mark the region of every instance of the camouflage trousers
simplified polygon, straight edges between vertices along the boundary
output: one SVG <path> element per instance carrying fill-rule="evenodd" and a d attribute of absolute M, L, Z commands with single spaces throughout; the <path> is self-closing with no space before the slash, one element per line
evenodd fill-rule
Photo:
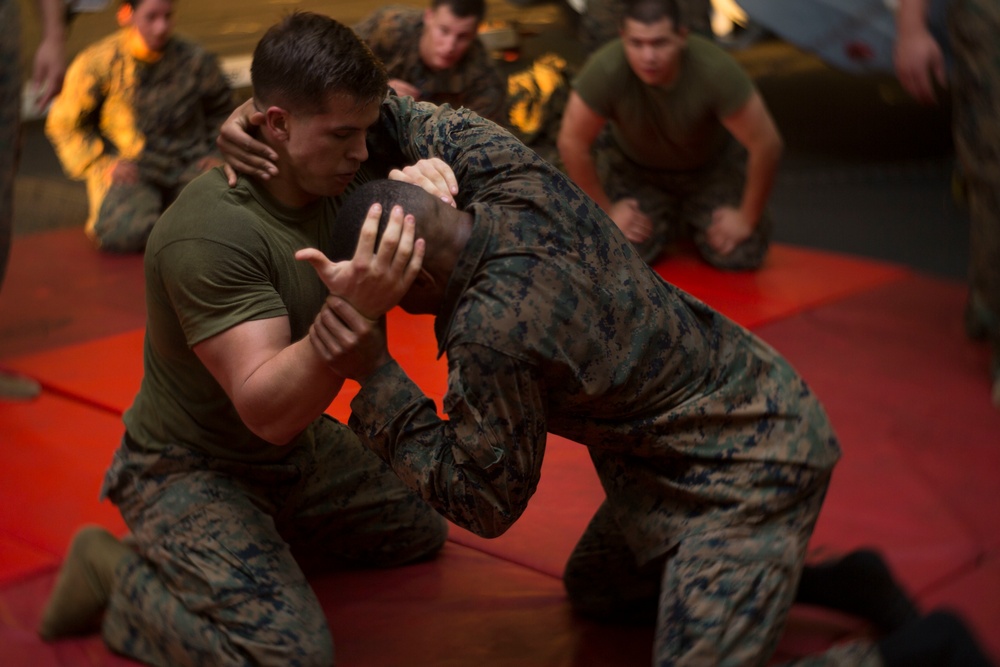
<path fill-rule="evenodd" d="M 187 184 L 202 173 L 196 161 L 165 175 L 159 175 L 155 178 L 141 174 L 139 182 L 132 184 L 112 183 L 106 171 L 96 169 L 86 177 L 89 209 L 85 230 L 89 238 L 99 250 L 118 253 L 131 253 L 142 252 L 154 225 L 162 213 Z"/>
<path fill-rule="evenodd" d="M 952 0 L 949 7 L 949 32 L 955 59 L 951 80 L 953 100 L 953 131 L 958 162 L 962 173 L 970 218 L 971 253 L 970 258 L 970 287 L 972 304 L 989 331 L 1000 364 L 1000 40 L 1000 4 L 994 0 Z"/>
<path fill-rule="evenodd" d="M 587 0 L 585 13 L 581 17 L 579 27 L 579 38 L 585 49 L 585 53 L 589 54 L 607 42 L 618 37 L 625 6 L 624 0 Z M 692 32 L 706 36 L 712 36 L 711 23 L 711 0 L 678 0 L 679 9 L 683 22 Z"/>
<path fill-rule="evenodd" d="M 806 549 L 826 491 L 830 475 L 820 476 L 804 499 L 780 514 L 752 525 L 729 527 L 686 537 L 664 557 L 639 566 L 607 503 L 600 507 L 568 560 L 564 580 L 571 603 L 581 614 L 601 620 L 639 624 L 657 619 L 653 663 L 657 667 L 713 665 L 739 667 L 768 664 L 782 634 L 797 589 L 805 559 Z M 837 645 L 823 655 L 806 658 L 790 664 L 820 667 L 878 667 L 882 661 L 876 648 L 869 641 Z"/>
<path fill-rule="evenodd" d="M 690 238 L 706 261 L 716 267 L 729 270 L 758 269 L 766 257 L 774 223 L 766 210 L 752 235 L 727 255 L 719 255 L 707 241 L 707 230 L 712 221 L 712 213 L 719 206 L 726 205 L 738 207 L 741 201 L 746 177 L 747 152 L 737 141 L 730 140 L 722 155 L 711 166 L 695 171 L 656 171 L 637 165 L 624 155 L 608 132 L 604 132 L 595 143 L 595 160 L 599 177 L 610 199 L 616 201 L 626 197 L 636 197 L 642 210 L 652 219 L 653 231 L 648 241 L 635 245 L 643 259 L 650 264 L 678 241 Z"/>
<path fill-rule="evenodd" d="M 13 199 L 18 152 L 21 79 L 19 67 L 20 57 L 20 24 L 18 0 L 0 0 L 0 285 L 2 285 L 8 263 L 13 231 Z"/>
<path fill-rule="evenodd" d="M 141 452 L 126 436 L 107 473 L 102 493 L 116 503 L 135 539 L 136 555 L 125 558 L 116 571 L 117 585 L 110 598 L 101 629 L 105 641 L 113 650 L 153 665 L 328 665 L 334 662 L 333 642 L 322 607 L 306 579 L 306 571 L 344 567 L 383 567 L 400 565 L 434 555 L 444 543 L 447 529 L 444 520 L 414 494 L 344 426 L 325 416 L 312 426 L 316 429 L 316 452 L 299 449 L 279 463 L 248 463 L 220 460 L 174 446 L 160 453 Z"/>

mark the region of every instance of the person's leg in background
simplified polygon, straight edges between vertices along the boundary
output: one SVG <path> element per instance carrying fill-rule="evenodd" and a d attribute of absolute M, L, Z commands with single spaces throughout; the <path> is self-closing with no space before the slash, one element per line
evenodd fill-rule
<path fill-rule="evenodd" d="M 164 194 L 160 187 L 144 181 L 133 183 L 111 183 L 107 174 L 93 174 L 86 178 L 90 212 L 85 232 L 96 248 L 104 252 L 117 253 L 142 253 L 150 233 L 164 208 Z"/>
<path fill-rule="evenodd" d="M 1000 4 L 992 0 L 955 0 L 950 4 L 949 29 L 955 60 L 951 83 L 953 99 L 953 129 L 957 156 L 963 177 L 970 218 L 970 315 L 992 345 L 992 401 L 1000 408 L 1000 42 L 995 38 L 1000 32 Z"/>
<path fill-rule="evenodd" d="M 713 165 L 680 177 L 674 187 L 678 197 L 682 203 L 678 216 L 685 235 L 690 234 L 702 258 L 714 267 L 725 270 L 742 271 L 759 269 L 767 256 L 773 231 L 774 224 L 768 208 L 764 210 L 758 223 L 751 235 L 726 255 L 719 254 L 708 241 L 708 229 L 713 223 L 714 211 L 721 206 L 740 207 L 746 180 L 747 152 L 736 140 L 730 140 L 723 154 Z"/>
<path fill-rule="evenodd" d="M 20 17 L 18 0 L 0 0 L 0 289 L 2 289 L 11 250 L 13 231 L 13 200 L 20 131 L 19 116 L 21 96 L 20 53 Z M 0 367 L 0 400 L 33 398 L 40 393 L 40 386 L 32 379 L 7 372 Z"/>

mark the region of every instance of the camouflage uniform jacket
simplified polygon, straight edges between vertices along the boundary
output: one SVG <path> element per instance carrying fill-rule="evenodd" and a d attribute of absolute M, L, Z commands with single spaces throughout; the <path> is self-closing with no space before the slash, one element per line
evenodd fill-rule
<path fill-rule="evenodd" d="M 403 479 L 449 519 L 482 535 L 499 535 L 520 516 L 537 485 L 548 431 L 587 445 L 618 523 L 641 563 L 665 552 L 688 534 L 765 520 L 800 500 L 816 480 L 827 475 L 839 457 L 839 447 L 820 403 L 788 363 L 752 333 L 665 281 L 645 265 L 613 223 L 571 181 L 501 129 L 471 114 L 417 104 L 425 113 L 395 114 L 399 143 L 423 147 L 410 158 L 437 156 L 451 164 L 460 182 L 459 205 L 475 215 L 472 234 L 449 281 L 444 302 L 434 322 L 441 353 L 447 353 L 449 376 L 444 406 L 448 419 L 440 419 L 433 404 L 394 362 L 381 367 L 354 398 L 350 426 Z"/>
<path fill-rule="evenodd" d="M 421 90 L 421 99 L 438 105 L 447 103 L 456 108 L 464 106 L 498 123 L 506 124 L 506 84 L 480 41 L 475 38 L 464 57 L 451 70 L 433 71 L 424 64 L 419 53 L 419 45 L 423 28 L 423 10 L 407 7 L 390 6 L 379 9 L 353 28 L 384 63 L 390 78 L 406 81 Z"/>
<path fill-rule="evenodd" d="M 68 69 L 63 90 L 54 102 L 47 119 L 46 130 L 66 173 L 72 178 L 83 179 L 95 169 L 105 169 L 113 159 L 122 158 L 137 162 L 143 179 L 158 183 L 168 174 L 175 174 L 206 155 L 215 154 L 215 139 L 222 124 L 233 109 L 233 93 L 215 58 L 199 46 L 174 36 L 156 62 L 144 62 L 132 56 L 127 45 L 129 31 L 121 30 L 87 48 L 76 57 Z"/>

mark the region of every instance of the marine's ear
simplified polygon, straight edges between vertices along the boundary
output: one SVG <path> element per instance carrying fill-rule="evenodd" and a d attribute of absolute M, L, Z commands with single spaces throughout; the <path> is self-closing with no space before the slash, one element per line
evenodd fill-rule
<path fill-rule="evenodd" d="M 289 133 L 289 122 L 290 114 L 286 109 L 276 106 L 270 106 L 263 112 L 264 118 L 264 125 L 270 134 L 280 141 L 287 141 Z"/>

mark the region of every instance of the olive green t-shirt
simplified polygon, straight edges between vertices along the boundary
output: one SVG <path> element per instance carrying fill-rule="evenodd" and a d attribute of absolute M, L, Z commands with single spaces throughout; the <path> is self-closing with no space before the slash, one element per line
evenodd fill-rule
<path fill-rule="evenodd" d="M 651 86 L 641 81 L 630 68 L 620 38 L 608 43 L 591 56 L 573 82 L 573 88 L 593 111 L 609 120 L 613 138 L 625 155 L 641 166 L 664 170 L 690 170 L 703 167 L 720 154 L 728 139 L 728 134 L 719 120 L 739 110 L 751 97 L 755 88 L 748 76 L 731 56 L 708 40 L 696 35 L 690 35 L 682 55 L 680 71 L 676 80 L 666 87 Z"/>
<path fill-rule="evenodd" d="M 274 446 L 254 435 L 242 421 L 228 396 L 192 350 L 193 346 L 242 322 L 288 316 L 293 341 L 303 338 L 328 293 L 310 265 L 294 259 L 294 253 L 303 247 L 329 248 L 337 200 L 325 198 L 299 210 L 285 207 L 250 180 L 242 177 L 236 188 L 229 188 L 221 169 L 215 169 L 194 180 L 164 213 L 150 235 L 145 256 L 147 321 L 144 345 L 144 375 L 140 390 L 124 418 L 129 436 L 142 448 L 154 451 L 176 444 L 222 458 L 256 461 L 281 459 L 291 448 Z M 300 442 L 312 437 L 310 428 L 298 437 Z"/>

